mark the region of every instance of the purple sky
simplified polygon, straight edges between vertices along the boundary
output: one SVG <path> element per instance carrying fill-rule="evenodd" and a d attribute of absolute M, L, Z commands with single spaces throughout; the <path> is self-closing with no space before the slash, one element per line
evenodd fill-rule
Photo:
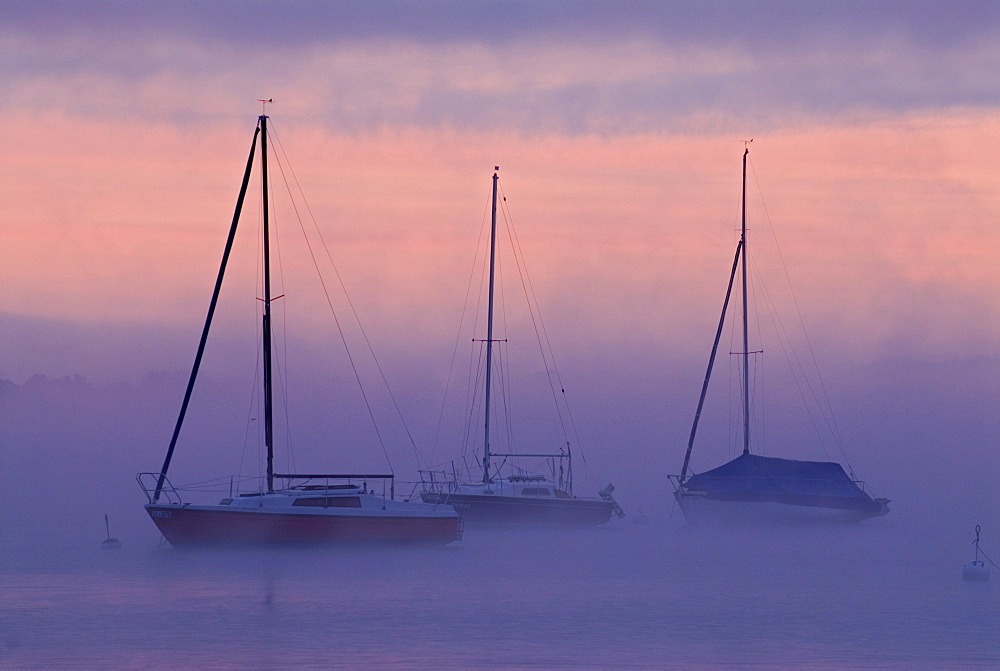
<path fill-rule="evenodd" d="M 922 507 L 921 486 L 944 472 L 969 483 L 969 507 L 996 512 L 997 420 L 1000 314 L 995 267 L 1000 241 L 1000 8 L 990 2 L 774 3 L 635 3 L 6 2 L 0 33 L 0 106 L 7 122 L 0 209 L 0 321 L 5 347 L 0 376 L 9 379 L 4 414 L 47 419 L 42 425 L 10 420 L 4 443 L 32 448 L 5 456 L 9 477 L 23 483 L 48 468 L 96 469 L 92 462 L 63 459 L 68 449 L 113 455 L 106 488 L 158 467 L 194 348 L 261 96 L 277 100 L 270 113 L 324 229 L 421 449 L 447 455 L 450 445 L 430 445 L 493 164 L 498 164 L 563 374 L 572 393 L 596 481 L 615 480 L 625 501 L 664 507 L 662 474 L 678 469 L 733 251 L 742 140 L 753 137 L 751 191 L 754 255 L 785 326 L 798 326 L 797 303 L 858 473 L 885 495 Z M 769 455 L 825 459 L 782 367 L 784 358 L 764 329 Z M 224 316 L 207 385 L 214 390 L 241 379 L 238 309 Z M 726 365 L 696 467 L 702 470 L 727 457 Z M 215 441 L 210 455 L 186 453 L 177 466 L 192 477 L 199 458 L 224 470 L 222 430 L 208 410 L 194 418 L 191 440 Z M 58 393 L 25 383 L 35 372 L 53 378 L 81 373 L 91 384 Z M 389 450 L 409 477 L 416 466 L 405 438 Z M 307 361 L 324 336 L 309 329 L 298 341 Z M 328 382 L 311 371 L 300 380 L 311 391 Z M 306 423 L 325 412 L 306 402 L 300 409 Z M 331 430 L 323 427 L 303 430 L 306 445 Z M 206 407 L 241 412 L 235 399 Z"/>
<path fill-rule="evenodd" d="M 317 98 L 297 113 L 335 128 L 361 129 L 390 124 L 509 129 L 524 132 L 604 133 L 675 130 L 706 131 L 739 119 L 762 131 L 800 121 L 966 106 L 989 108 L 998 102 L 997 7 L 989 2 L 696 3 L 446 2 L 325 3 L 319 2 L 76 2 L 14 3 L 5 4 L 3 69 L 9 91 L 0 104 L 10 112 L 33 104 L 90 115 L 125 114 L 188 123 L 215 120 L 238 110 L 243 97 L 258 95 L 261 82 L 278 91 L 297 83 L 311 88 Z M 126 89 L 172 78 L 177 84 L 171 106 Z M 203 99 L 221 84 L 233 102 Z M 364 64 L 336 58 L 360 48 Z M 61 96 L 45 90 L 44 82 L 62 87 Z M 487 85 L 495 77 L 508 77 L 507 86 Z M 695 113 L 709 111 L 712 122 Z M 469 86 L 469 77 L 486 85 Z"/>

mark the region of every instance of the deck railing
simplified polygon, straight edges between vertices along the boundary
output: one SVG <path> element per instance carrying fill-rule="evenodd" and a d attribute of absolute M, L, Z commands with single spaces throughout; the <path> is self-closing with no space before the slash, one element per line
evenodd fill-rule
<path fill-rule="evenodd" d="M 136 474 L 137 481 L 145 494 L 149 503 L 154 503 L 154 496 L 157 490 L 157 484 L 160 478 L 163 477 L 163 485 L 160 491 L 160 498 L 165 499 L 165 503 L 178 505 L 183 502 L 179 493 L 165 476 L 159 473 L 144 472 Z"/>

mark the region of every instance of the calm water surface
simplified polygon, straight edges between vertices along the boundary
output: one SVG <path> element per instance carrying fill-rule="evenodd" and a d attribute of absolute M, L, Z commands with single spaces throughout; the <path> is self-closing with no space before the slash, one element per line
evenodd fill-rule
<path fill-rule="evenodd" d="M 676 523 L 558 533 L 466 532 L 465 541 L 442 549 L 175 551 L 144 538 L 126 541 L 123 551 L 100 551 L 98 538 L 91 544 L 3 545 L 0 663 L 4 668 L 103 667 L 446 667 L 781 667 L 994 668 L 1000 665 L 1000 570 L 989 583 L 963 583 L 959 572 L 972 553 L 965 533 L 931 533 L 884 524 L 822 530 L 695 530 Z"/>

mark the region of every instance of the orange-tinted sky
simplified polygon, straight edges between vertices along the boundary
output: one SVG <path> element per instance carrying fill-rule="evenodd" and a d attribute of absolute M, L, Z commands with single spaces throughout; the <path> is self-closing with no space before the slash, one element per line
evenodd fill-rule
<path fill-rule="evenodd" d="M 358 304 L 384 327 L 405 325 L 430 337 L 445 337 L 439 315 L 453 315 L 463 294 L 487 197 L 492 164 L 501 164 L 502 183 L 545 309 L 588 324 L 572 338 L 611 344 L 620 335 L 701 352 L 706 328 L 715 318 L 738 222 L 740 135 L 650 133 L 597 135 L 535 134 L 407 127 L 352 133 L 282 121 L 280 101 L 271 110 L 275 125 Z M 815 123 L 756 135 L 751 154 L 750 198 L 751 245 L 768 283 L 777 292 L 786 284 L 773 244 L 776 235 L 799 303 L 819 339 L 850 340 L 851 353 L 864 358 L 885 356 L 896 348 L 931 357 L 988 352 L 1000 311 L 991 261 L 998 250 L 996 160 L 1000 146 L 1000 113 L 974 109 L 956 109 L 845 125 Z M 201 319 L 228 224 L 254 122 L 253 109 L 229 126 L 182 127 L 133 119 L 80 119 L 62 112 L 10 116 L 2 177 L 9 190 L 3 204 L 5 313 L 113 324 L 197 323 Z"/>
<path fill-rule="evenodd" d="M 16 344 L 36 329 L 196 328 L 205 309 L 261 96 L 275 99 L 268 111 L 362 315 L 376 334 L 406 330 L 430 348 L 453 337 L 494 166 L 498 166 L 541 303 L 566 351 L 660 348 L 700 359 L 711 334 L 736 236 L 741 141 L 752 138 L 750 189 L 751 251 L 780 313 L 797 322 L 784 267 L 813 343 L 833 361 L 870 362 L 901 355 L 935 359 L 996 353 L 1000 314 L 992 261 L 999 250 L 1000 125 L 998 19 L 989 3 L 879 5 L 711 4 L 698 11 L 638 2 L 618 9 L 601 3 L 485 3 L 477 13 L 455 4 L 382 3 L 379 7 L 217 2 L 191 3 L 12 4 L 0 37 L 5 86 L 0 255 L 1 311 Z M 184 366 L 188 355 L 161 356 L 124 337 L 120 352 L 106 357 L 61 344 L 60 357 L 19 346 L 0 366 L 0 372 L 19 380 L 34 372 L 111 377 Z"/>

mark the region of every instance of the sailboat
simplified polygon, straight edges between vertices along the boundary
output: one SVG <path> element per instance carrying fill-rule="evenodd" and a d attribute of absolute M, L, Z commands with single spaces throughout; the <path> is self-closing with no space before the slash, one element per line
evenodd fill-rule
<path fill-rule="evenodd" d="M 144 507 L 165 539 L 175 547 L 214 545 L 264 545 L 334 543 L 417 543 L 446 544 L 461 538 L 461 520 L 451 506 L 394 500 L 394 474 L 366 473 L 276 473 L 274 468 L 273 405 L 275 379 L 272 370 L 273 336 L 271 326 L 271 303 L 281 297 L 273 295 L 271 284 L 268 179 L 268 116 L 261 114 L 258 119 L 222 261 L 187 387 L 162 467 L 158 473 L 141 473 L 136 476 L 148 500 Z M 266 472 L 254 492 L 231 494 L 215 503 L 203 504 L 186 501 L 180 489 L 173 486 L 167 476 L 201 364 L 252 171 L 258 141 L 260 150 L 263 239 L 262 251 L 263 283 L 261 341 L 263 380 L 264 442 L 266 449 Z M 377 493 L 369 481 L 388 483 L 390 495 Z"/>
<path fill-rule="evenodd" d="M 492 398 L 494 391 L 494 347 L 503 341 L 494 337 L 494 306 L 496 277 L 498 173 L 500 166 L 496 166 L 492 178 L 492 210 L 490 234 L 487 328 L 486 339 L 481 341 L 485 349 L 483 450 L 480 470 L 453 468 L 439 471 L 421 470 L 421 497 L 424 502 L 452 505 L 464 519 L 473 524 L 496 525 L 550 525 L 595 526 L 607 522 L 613 514 L 622 517 L 623 512 L 613 497 L 614 487 L 610 484 L 603 488 L 596 497 L 581 497 L 573 495 L 572 452 L 569 442 L 557 452 L 501 452 L 492 450 L 491 439 Z M 515 466 L 512 472 L 503 473 L 504 465 L 524 459 L 541 459 L 548 467 L 548 473 L 531 472 Z"/>
<path fill-rule="evenodd" d="M 839 463 L 796 460 L 764 456 L 751 453 L 748 319 L 746 185 L 748 147 L 744 147 L 741 212 L 741 236 L 738 243 L 723 307 L 685 454 L 680 476 L 671 476 L 675 498 L 687 521 L 744 522 L 857 522 L 887 514 L 889 499 L 873 498 L 866 490 L 865 484 L 848 475 Z M 736 276 L 739 270 L 742 275 L 742 352 L 737 353 L 742 357 L 742 454 L 719 467 L 696 474 L 690 470 L 691 456 Z"/>

